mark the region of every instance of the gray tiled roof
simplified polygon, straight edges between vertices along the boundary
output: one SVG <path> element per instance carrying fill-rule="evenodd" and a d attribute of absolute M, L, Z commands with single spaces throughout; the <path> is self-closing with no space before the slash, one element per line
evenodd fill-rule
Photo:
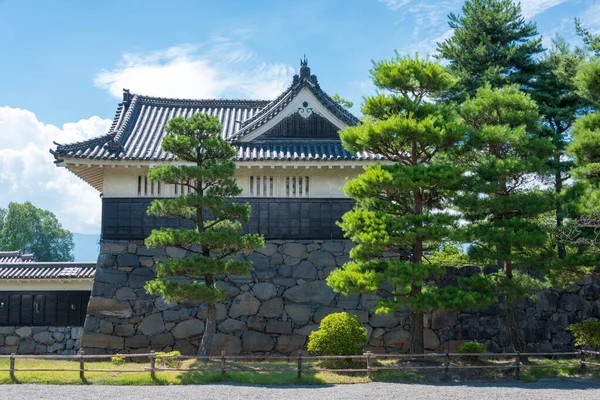
<path fill-rule="evenodd" d="M 255 100 L 197 100 L 160 98 L 131 94 L 128 90 L 124 91 L 123 101 L 119 105 L 109 132 L 103 136 L 85 141 L 69 144 L 57 144 L 56 150 L 50 150 L 56 159 L 69 158 L 108 160 L 171 161 L 174 156 L 162 150 L 161 145 L 165 126 L 170 119 L 179 116 L 187 117 L 202 112 L 218 116 L 224 128 L 223 136 L 239 149 L 239 161 L 262 159 L 258 156 L 254 158 L 253 151 L 268 150 L 262 145 L 249 145 L 237 141 L 269 121 L 288 105 L 303 88 L 307 88 L 334 115 L 347 125 L 357 125 L 358 119 L 330 98 L 320 87 L 315 76 L 310 74 L 310 69 L 303 64 L 299 75 L 295 75 L 292 85 L 273 101 Z M 277 160 L 357 160 L 378 159 L 373 156 L 355 155 L 344 150 L 339 141 L 323 147 L 318 138 L 288 139 L 288 147 L 270 153 L 277 156 L 264 159 Z M 305 148 L 307 156 L 287 157 L 288 152 L 293 155 L 293 149 L 289 146 L 299 146 Z"/>
<path fill-rule="evenodd" d="M 98 138 L 66 145 L 58 145 L 53 153 L 57 158 L 62 157 L 93 159 L 114 159 L 166 161 L 174 159 L 172 155 L 163 151 L 161 145 L 166 123 L 172 118 L 179 116 L 187 117 L 200 112 L 218 116 L 224 128 L 223 133 L 224 137 L 228 138 L 237 130 L 239 122 L 251 117 L 266 105 L 269 101 L 245 100 L 193 100 L 161 98 L 137 95 L 132 95 L 131 99 L 127 102 L 120 103 L 109 133 Z M 110 149 L 111 144 L 116 144 L 121 149 Z"/>
<path fill-rule="evenodd" d="M 5 263 L 30 263 L 35 261 L 33 254 L 23 254 L 19 251 L 0 251 L 0 264 Z"/>
<path fill-rule="evenodd" d="M 339 141 L 285 142 L 263 141 L 265 142 L 257 142 L 237 143 L 238 154 L 235 160 L 244 161 L 280 160 L 293 161 L 303 161 L 322 160 L 326 161 L 367 160 L 381 160 L 381 156 L 365 152 L 357 153 L 353 153 L 346 150 Z"/>
<path fill-rule="evenodd" d="M 54 262 L 31 262 L 27 263 L 10 263 L 6 264 L 0 263 L 0 279 L 86 279 L 93 278 L 96 268 L 96 263 L 92 262 L 88 263 Z"/>

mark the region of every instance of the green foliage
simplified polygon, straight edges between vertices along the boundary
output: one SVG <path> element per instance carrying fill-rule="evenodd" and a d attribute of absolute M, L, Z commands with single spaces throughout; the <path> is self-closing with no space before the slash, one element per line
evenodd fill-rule
<path fill-rule="evenodd" d="M 572 324 L 567 328 L 574 336 L 576 340 L 574 345 L 590 350 L 596 351 L 600 350 L 600 321 L 593 319 L 589 319 L 581 323 Z"/>
<path fill-rule="evenodd" d="M 582 38 L 585 45 L 588 50 L 594 52 L 596 56 L 600 56 L 600 34 L 594 34 L 586 28 L 582 26 L 581 21 L 575 17 L 575 25 L 576 33 Z"/>
<path fill-rule="evenodd" d="M 349 109 L 353 107 L 354 103 L 341 97 L 338 93 L 334 93 L 331 97 L 332 101 L 333 100 L 343 107 L 347 109 Z"/>
<path fill-rule="evenodd" d="M 0 209 L 0 251 L 14 251 L 19 250 L 25 253 L 33 253 L 37 261 L 49 262 L 62 261 L 74 261 L 73 251 L 74 247 L 72 232 L 64 229 L 53 213 L 36 207 L 28 202 L 22 204 L 10 202 L 7 209 Z"/>
<path fill-rule="evenodd" d="M 465 151 L 472 153 L 464 192 L 454 200 L 464 218 L 470 223 L 464 226 L 471 244 L 468 252 L 470 259 L 484 265 L 490 262 L 507 261 L 511 263 L 523 263 L 531 267 L 536 261 L 531 258 L 530 249 L 544 246 L 547 240 L 547 232 L 538 225 L 536 217 L 552 209 L 552 196 L 547 190 L 531 188 L 531 174 L 542 174 L 547 168 L 546 159 L 552 151 L 552 144 L 548 138 L 542 138 L 532 133 L 536 126 L 538 114 L 535 102 L 515 86 L 497 90 L 487 87 L 479 89 L 476 97 L 466 102 L 463 107 L 464 121 L 472 127 L 465 145 Z"/>
<path fill-rule="evenodd" d="M 425 58 L 397 56 L 393 58 L 375 63 L 371 73 L 375 85 L 383 91 L 379 94 L 365 99 L 363 124 L 339 132 L 345 148 L 357 152 L 366 151 L 382 155 L 389 163 L 370 165 L 356 178 L 347 182 L 344 188 L 345 193 L 356 201 L 356 207 L 345 214 L 339 224 L 349 239 L 356 243 L 350 254 L 352 260 L 330 274 L 326 282 L 335 290 L 346 294 L 379 292 L 386 296 L 378 303 L 377 312 L 393 312 L 404 305 L 410 307 L 416 338 L 411 352 L 422 353 L 421 312 L 447 307 L 452 309 L 486 303 L 490 293 L 466 293 L 460 288 L 439 288 L 434 282 L 443 272 L 441 266 L 424 258 L 425 247 L 435 247 L 449 238 L 457 227 L 457 216 L 447 211 L 447 200 L 459 186 L 463 169 L 451 160 L 447 154 L 464 138 L 465 130 L 456 111 L 451 106 L 433 103 L 428 100 L 451 87 L 456 79 L 442 66 Z"/>
<path fill-rule="evenodd" d="M 179 351 L 172 351 L 168 352 L 155 352 L 156 358 L 156 362 L 158 365 L 165 366 L 168 368 L 180 368 L 183 360 L 174 357 L 182 355 Z"/>
<path fill-rule="evenodd" d="M 471 341 L 469 341 L 461 344 L 459 348 L 459 353 L 465 354 L 482 353 L 486 353 L 487 349 L 485 344 Z M 464 356 L 463 358 L 468 361 L 475 361 L 479 360 L 479 356 Z"/>
<path fill-rule="evenodd" d="M 111 358 L 111 362 L 115 365 L 124 365 L 126 362 L 126 360 L 124 356 L 112 356 Z"/>
<path fill-rule="evenodd" d="M 520 4 L 511 0 L 467 0 L 462 8 L 462 15 L 449 14 L 449 26 L 454 30 L 453 36 L 438 45 L 440 57 L 449 61 L 449 68 L 459 79 L 458 84 L 443 97 L 462 103 L 468 96 L 473 96 L 478 88 L 486 84 L 496 88 L 511 84 L 528 85 L 535 73 L 535 57 L 544 50 L 534 22 L 526 22 L 522 15 Z"/>
<path fill-rule="evenodd" d="M 574 79 L 578 94 L 593 104 L 600 105 L 600 58 L 595 58 L 581 65 L 578 70 Z"/>
<path fill-rule="evenodd" d="M 364 345 L 367 343 L 367 331 L 360 322 L 357 316 L 346 312 L 328 314 L 321 322 L 318 330 L 312 332 L 309 336 L 308 344 L 307 348 L 309 352 L 318 355 L 330 356 L 339 355 L 355 355 L 362 354 Z"/>
<path fill-rule="evenodd" d="M 152 232 L 145 242 L 148 247 L 161 247 L 170 246 L 186 250 L 191 256 L 181 259 L 171 259 L 158 263 L 156 279 L 146 283 L 145 288 L 148 293 L 162 296 L 171 301 L 182 301 L 189 300 L 208 303 L 208 314 L 205 332 L 198 353 L 206 356 L 210 348 L 210 341 L 214 333 L 216 321 L 215 303 L 225 298 L 225 292 L 216 286 L 215 276 L 223 274 L 232 275 L 246 275 L 252 263 L 234 258 L 240 252 L 251 251 L 264 246 L 263 236 L 252 234 L 243 234 L 241 221 L 248 221 L 250 206 L 231 201 L 242 192 L 234 179 L 235 165 L 233 159 L 237 151 L 221 135 L 222 127 L 217 117 L 204 114 L 195 114 L 187 119 L 179 117 L 170 120 L 165 129 L 167 133 L 162 142 L 163 150 L 176 156 L 179 161 L 186 161 L 186 165 L 165 165 L 151 169 L 148 175 L 150 179 L 188 187 L 190 192 L 177 198 L 154 200 L 147 213 L 155 216 L 183 218 L 194 222 L 196 229 L 183 229 L 161 228 Z M 188 279 L 177 279 L 182 276 Z"/>

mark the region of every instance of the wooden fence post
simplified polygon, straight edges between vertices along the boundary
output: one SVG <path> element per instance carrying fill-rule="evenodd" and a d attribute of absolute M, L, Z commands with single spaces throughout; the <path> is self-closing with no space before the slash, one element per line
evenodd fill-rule
<path fill-rule="evenodd" d="M 372 380 L 372 375 L 371 356 L 371 352 L 369 351 L 362 356 L 366 356 L 367 362 L 367 374 L 368 380 Z"/>
<path fill-rule="evenodd" d="M 520 352 L 518 352 L 516 356 L 515 363 L 515 380 L 520 380 L 520 360 L 521 362 Z"/>
<path fill-rule="evenodd" d="M 448 352 L 447 351 L 444 357 L 444 381 L 447 381 L 449 377 L 449 373 L 450 357 Z"/>
<path fill-rule="evenodd" d="M 226 373 L 226 363 L 225 354 L 226 354 L 225 350 L 221 350 L 221 370 L 223 378 L 225 377 Z"/>
<path fill-rule="evenodd" d="M 585 360 L 586 362 L 585 353 L 583 350 L 580 353 L 580 371 L 582 374 L 586 373 L 586 365 Z"/>
<path fill-rule="evenodd" d="M 297 378 L 300 379 L 301 379 L 302 375 L 302 350 L 300 350 L 298 351 L 297 362 Z"/>
<path fill-rule="evenodd" d="M 155 351 L 153 350 L 151 351 L 150 362 L 150 369 L 151 379 L 156 379 L 155 372 L 156 362 L 156 358 Z"/>
<path fill-rule="evenodd" d="M 9 365 L 10 371 L 10 376 L 11 380 L 15 381 L 15 353 L 12 353 L 10 357 L 10 361 Z"/>
<path fill-rule="evenodd" d="M 84 357 L 85 353 L 83 350 L 80 350 L 79 353 L 79 364 L 80 364 L 79 368 L 79 372 L 80 380 L 83 381 L 85 380 L 84 372 L 85 370 L 85 361 Z"/>

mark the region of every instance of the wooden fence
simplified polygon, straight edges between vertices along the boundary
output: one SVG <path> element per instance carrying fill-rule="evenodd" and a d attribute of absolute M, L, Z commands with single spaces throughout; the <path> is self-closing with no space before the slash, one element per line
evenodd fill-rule
<path fill-rule="evenodd" d="M 370 380 L 374 371 L 407 370 L 442 370 L 445 379 L 449 379 L 450 370 L 469 369 L 514 369 L 514 379 L 519 380 L 521 368 L 550 368 L 579 367 L 583 373 L 589 366 L 600 367 L 600 352 L 596 351 L 581 350 L 572 352 L 538 353 L 438 353 L 416 354 L 379 354 L 367 352 L 361 355 L 345 356 L 317 356 L 305 355 L 301 350 L 296 356 L 252 355 L 226 355 L 224 351 L 218 356 L 192 356 L 156 354 L 155 352 L 140 354 L 88 355 L 81 351 L 76 355 L 0 355 L 0 359 L 9 359 L 9 368 L 0 368 L 0 372 L 9 372 L 10 376 L 14 381 L 16 372 L 79 372 L 80 380 L 85 381 L 85 372 L 109 372 L 116 373 L 149 372 L 152 379 L 156 379 L 156 372 L 163 371 L 180 371 L 184 372 L 199 371 L 205 371 L 205 368 L 173 368 L 157 366 L 157 359 L 164 359 L 215 361 L 220 361 L 220 370 L 224 377 L 227 373 L 227 361 L 284 361 L 297 363 L 297 376 L 299 380 L 304 373 L 329 372 L 352 373 L 365 372 Z M 143 369 L 111 369 L 85 368 L 86 361 L 96 361 L 109 360 L 114 357 L 149 360 L 150 366 Z M 69 360 L 78 362 L 80 368 L 15 368 L 17 359 L 44 359 Z M 327 368 L 303 368 L 303 362 L 319 360 L 366 360 L 366 368 L 331 369 Z M 441 365 L 399 365 L 387 366 L 373 365 L 374 361 L 380 359 L 417 360 L 434 359 L 441 359 Z M 539 365 L 522 363 L 525 357 L 542 357 L 579 358 L 578 363 L 560 364 L 545 364 Z M 453 359 L 468 360 L 468 357 L 506 359 L 507 363 L 486 365 L 468 365 L 452 363 Z M 289 369 L 269 369 L 268 372 L 289 372 Z M 266 370 L 259 370 L 256 372 L 266 372 Z"/>

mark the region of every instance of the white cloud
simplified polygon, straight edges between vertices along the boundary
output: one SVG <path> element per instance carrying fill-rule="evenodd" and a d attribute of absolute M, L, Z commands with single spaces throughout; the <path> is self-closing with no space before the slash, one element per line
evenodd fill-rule
<path fill-rule="evenodd" d="M 0 107 L 0 185 L 0 207 L 6 207 L 9 202 L 22 202 L 29 201 L 37 207 L 53 212 L 66 229 L 79 233 L 98 233 L 100 229 L 101 205 L 98 192 L 65 169 L 54 166 L 54 158 L 49 152 L 50 148 L 55 147 L 52 142 L 69 143 L 104 134 L 110 126 L 111 121 L 102 119 L 96 116 L 73 123 L 66 123 L 60 128 L 40 122 L 31 111 L 6 107 Z"/>
<path fill-rule="evenodd" d="M 522 12 L 523 17 L 527 19 L 531 19 L 532 17 L 560 4 L 567 2 L 568 0 L 520 0 Z"/>
<path fill-rule="evenodd" d="M 387 7 L 394 11 L 395 11 L 410 3 L 411 3 L 412 0 L 377 0 L 380 2 L 386 4 Z"/>
<path fill-rule="evenodd" d="M 114 97 L 121 98 L 123 88 L 127 88 L 136 93 L 168 97 L 199 98 L 220 98 L 224 97 L 262 99 L 271 99 L 278 95 L 290 84 L 295 68 L 281 63 L 271 63 L 263 61 L 240 41 L 221 36 L 214 36 L 210 41 L 201 45 L 184 44 L 144 54 L 125 53 L 120 63 L 115 69 L 102 71 L 96 75 L 94 81 L 97 86 L 107 89 Z"/>

